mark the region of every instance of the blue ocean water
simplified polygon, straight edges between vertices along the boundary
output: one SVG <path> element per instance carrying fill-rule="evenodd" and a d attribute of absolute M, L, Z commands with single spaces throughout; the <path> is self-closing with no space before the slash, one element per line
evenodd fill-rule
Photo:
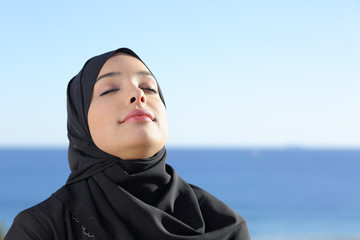
<path fill-rule="evenodd" d="M 173 166 L 180 176 L 189 182 L 205 189 L 226 203 L 247 219 L 248 225 L 253 239 L 360 239 L 360 173 L 360 150 L 313 150 L 291 149 L 280 150 L 222 149 L 168 149 L 168 163 Z M 64 184 L 70 172 L 67 163 L 67 149 L 0 149 L 0 221 L 8 228 L 11 224 L 12 220 L 18 212 L 44 200 Z"/>

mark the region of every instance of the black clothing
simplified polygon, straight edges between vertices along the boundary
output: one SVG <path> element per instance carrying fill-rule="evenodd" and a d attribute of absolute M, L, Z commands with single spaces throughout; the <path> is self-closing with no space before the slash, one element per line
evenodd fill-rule
<path fill-rule="evenodd" d="M 106 60 L 117 52 L 122 52 L 140 59 L 130 49 L 120 49 L 93 58 L 88 61 L 78 75 L 71 80 L 68 87 L 68 110 L 69 162 L 72 172 L 66 184 L 46 201 L 19 214 L 16 218 L 5 240 L 26 239 L 87 239 L 166 240 L 181 239 L 196 240 L 200 239 L 209 240 L 246 240 L 250 238 L 245 220 L 226 205 L 202 189 L 187 183 L 178 176 L 172 167 L 166 164 L 167 155 L 165 147 L 152 157 L 146 159 L 132 160 L 123 160 L 104 152 L 95 146 L 91 137 L 87 122 L 87 113 L 90 103 L 92 90 L 99 72 Z M 159 87 L 160 98 L 164 101 Z"/>
<path fill-rule="evenodd" d="M 121 236 L 115 237 L 110 235 L 102 229 L 101 224 L 104 228 L 114 224 L 108 221 L 98 222 L 100 218 L 92 218 L 91 214 L 93 206 L 82 205 L 80 201 L 77 206 L 69 206 L 60 199 L 55 194 L 45 201 L 18 214 L 14 221 L 12 226 L 4 240 L 62 240 L 75 240 L 122 239 L 126 240 L 139 239 L 203 239 L 231 239 L 235 240 L 240 239 L 250 239 L 247 227 L 245 220 L 240 217 L 224 204 L 203 190 L 193 185 L 187 185 L 199 204 L 196 208 L 201 209 L 208 220 L 204 223 L 207 232 L 215 229 L 221 225 L 224 227 L 208 235 L 196 235 L 192 237 L 190 233 L 186 235 L 176 235 L 175 229 L 171 229 L 171 226 L 166 226 L 166 221 L 170 222 L 172 219 L 165 219 L 166 217 L 171 218 L 170 214 L 163 212 L 164 219 L 157 224 L 165 223 L 164 227 L 169 227 L 169 229 L 163 229 L 166 233 L 154 233 L 160 235 L 152 235 L 152 229 L 140 236 L 131 233 L 136 233 L 137 228 L 150 228 L 154 225 L 148 226 L 149 219 L 155 222 L 158 213 L 154 212 L 154 217 L 151 213 L 143 218 L 138 218 L 139 222 L 134 223 L 122 222 L 120 221 L 114 226 L 118 232 L 121 232 Z M 125 205 L 122 207 L 135 216 L 150 207 L 146 204 L 139 201 L 139 211 L 130 206 Z M 75 185 L 65 186 L 57 192 L 71 192 L 76 191 L 82 188 L 81 184 Z M 180 216 L 183 214 L 189 214 L 190 220 L 193 214 L 190 212 L 194 209 L 183 206 L 176 214 Z M 176 176 L 178 184 L 184 184 L 183 180 Z M 72 207 L 79 212 L 78 216 L 72 213 Z M 187 226 L 179 221 L 177 224 Z M 224 236 L 222 232 L 228 232 Z M 83 222 L 81 218 L 85 218 Z"/>

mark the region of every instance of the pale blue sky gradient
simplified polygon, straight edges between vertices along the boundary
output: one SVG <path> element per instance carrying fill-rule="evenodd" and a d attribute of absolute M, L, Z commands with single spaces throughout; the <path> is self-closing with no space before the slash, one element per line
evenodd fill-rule
<path fill-rule="evenodd" d="M 88 58 L 120 47 L 129 47 L 141 57 L 156 76 L 163 90 L 168 109 L 169 123 L 169 133 L 168 146 L 286 147 L 290 146 L 311 147 L 360 147 L 360 1 L 343 0 L 258 1 L 65 1 L 56 3 L 48 1 L 0 1 L 0 18 L 1 40 L 0 49 L 1 83 L 0 106 L 0 147 L 17 146 L 67 146 L 66 123 L 66 87 L 69 80 L 76 75 Z"/>

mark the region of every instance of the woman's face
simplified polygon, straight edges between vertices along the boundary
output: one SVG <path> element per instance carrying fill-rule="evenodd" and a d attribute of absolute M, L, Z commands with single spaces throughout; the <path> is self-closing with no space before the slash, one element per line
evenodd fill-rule
<path fill-rule="evenodd" d="M 159 151 L 165 144 L 167 137 L 167 116 L 165 107 L 159 95 L 156 81 L 144 64 L 136 58 L 129 55 L 119 53 L 115 55 L 106 61 L 100 71 L 92 93 L 92 97 L 88 113 L 88 124 L 92 138 L 96 146 L 105 152 L 125 160 L 132 159 L 138 159 L 150 157 Z"/>

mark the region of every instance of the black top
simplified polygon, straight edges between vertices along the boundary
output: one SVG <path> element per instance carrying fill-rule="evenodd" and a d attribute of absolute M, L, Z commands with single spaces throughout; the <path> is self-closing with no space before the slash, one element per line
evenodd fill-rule
<path fill-rule="evenodd" d="M 92 90 L 97 76 L 101 68 L 108 58 L 117 52 L 122 52 L 142 60 L 129 49 L 123 48 L 94 57 L 88 61 L 78 75 L 71 80 L 68 87 L 68 109 L 69 163 L 72 171 L 66 185 L 55 193 L 47 200 L 19 214 L 7 234 L 4 240 L 51 239 L 97 239 L 105 240 L 109 239 L 144 240 L 178 240 L 182 239 L 195 240 L 246 240 L 250 238 L 245 220 L 234 211 L 222 202 L 203 190 L 187 183 L 178 176 L 173 168 L 165 163 L 167 156 L 165 147 L 152 157 L 144 159 L 132 160 L 123 160 L 104 152 L 95 146 L 91 137 L 87 122 L 87 114 L 90 103 Z M 160 88 L 159 89 L 160 98 L 164 101 Z"/>
<path fill-rule="evenodd" d="M 90 239 L 94 240 L 103 239 L 122 239 L 126 240 L 139 239 L 160 239 L 219 239 L 246 240 L 250 239 L 246 221 L 234 212 L 229 207 L 205 191 L 195 186 L 187 184 L 179 177 L 175 174 L 176 184 L 187 186 L 188 194 L 196 199 L 197 206 L 179 206 L 178 212 L 168 209 L 169 213 L 152 211 L 152 207 L 138 200 L 137 207 L 122 205 L 122 210 L 133 216 L 137 222 L 131 223 L 132 219 L 124 219 L 124 221 L 109 222 L 105 220 L 99 221 L 99 217 L 95 213 L 101 210 L 92 205 L 82 205 L 80 201 L 72 206 L 67 204 L 58 195 L 68 194 L 82 189 L 81 183 L 77 183 L 69 186 L 65 186 L 48 199 L 37 205 L 18 214 L 4 240 L 72 240 L 81 240 Z M 197 232 L 190 228 L 186 230 L 188 224 L 196 225 L 196 210 L 201 210 L 204 219 L 203 226 L 198 226 L 197 231 L 201 229 L 209 234 L 194 233 Z M 104 230 L 112 225 L 120 235 L 114 236 Z M 177 223 L 176 229 L 171 228 L 174 221 Z M 157 221 L 160 214 L 162 218 L 161 221 Z M 192 221 L 187 224 L 180 221 Z M 175 217 L 180 218 L 177 222 Z M 182 230 L 188 233 L 180 232 L 178 232 Z M 167 168 L 172 171 L 171 167 Z M 183 229 L 178 229 L 182 226 Z M 171 214 L 175 216 L 174 219 Z"/>

